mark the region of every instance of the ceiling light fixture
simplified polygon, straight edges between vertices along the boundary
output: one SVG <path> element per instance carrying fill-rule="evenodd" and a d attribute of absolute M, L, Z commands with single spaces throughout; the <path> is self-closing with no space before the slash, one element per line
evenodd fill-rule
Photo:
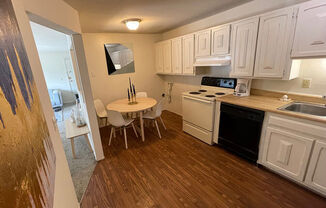
<path fill-rule="evenodd" d="M 132 19 L 128 19 L 123 21 L 124 25 L 125 23 L 127 27 L 129 30 L 137 30 L 141 21 L 141 19 L 134 18 Z"/>

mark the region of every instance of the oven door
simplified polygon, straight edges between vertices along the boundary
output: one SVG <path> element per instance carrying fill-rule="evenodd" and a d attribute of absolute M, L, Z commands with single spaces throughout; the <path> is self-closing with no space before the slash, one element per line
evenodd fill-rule
<path fill-rule="evenodd" d="M 210 101 L 197 98 L 188 96 L 183 96 L 182 102 L 183 110 L 183 120 L 193 124 L 209 131 L 213 131 L 214 120 L 215 106 L 215 101 Z"/>

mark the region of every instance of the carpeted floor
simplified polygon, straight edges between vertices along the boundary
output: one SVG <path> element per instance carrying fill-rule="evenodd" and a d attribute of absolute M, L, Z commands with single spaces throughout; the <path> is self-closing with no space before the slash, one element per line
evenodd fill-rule
<path fill-rule="evenodd" d="M 75 147 L 76 159 L 73 159 L 71 149 L 71 145 L 70 140 L 66 139 L 65 134 L 65 127 L 64 122 L 62 119 L 62 112 L 54 112 L 57 119 L 57 122 L 62 141 L 68 163 L 72 178 L 75 188 L 78 200 L 80 201 L 87 187 L 88 183 L 96 165 L 96 161 L 93 153 L 89 150 L 84 136 L 78 137 L 74 139 L 75 143 Z M 66 119 L 70 119 L 70 112 L 74 105 L 69 105 L 64 107 L 63 112 L 64 121 Z"/>

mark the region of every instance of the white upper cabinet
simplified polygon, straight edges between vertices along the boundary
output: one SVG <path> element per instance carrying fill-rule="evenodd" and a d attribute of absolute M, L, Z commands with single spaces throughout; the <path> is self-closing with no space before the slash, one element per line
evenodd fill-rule
<path fill-rule="evenodd" d="M 212 40 L 211 55 L 214 56 L 225 55 L 230 53 L 230 30 L 231 26 L 229 25 L 222 25 L 224 26 L 219 26 L 212 29 Z"/>
<path fill-rule="evenodd" d="M 163 48 L 163 72 L 166 73 L 171 73 L 172 71 L 172 57 L 171 52 L 172 54 L 171 45 L 171 40 L 166 41 L 162 42 Z"/>
<path fill-rule="evenodd" d="M 207 29 L 207 30 L 200 31 L 195 34 L 195 57 L 203 57 L 210 56 L 211 52 L 211 29 Z"/>
<path fill-rule="evenodd" d="M 297 9 L 292 8 L 288 8 L 269 13 L 261 16 L 260 18 L 258 39 L 257 46 L 255 63 L 254 74 L 255 77 L 260 77 L 283 78 L 284 72 L 289 68 L 290 71 L 292 61 L 290 58 L 294 34 L 295 25 L 296 21 L 296 13 Z"/>
<path fill-rule="evenodd" d="M 305 182 L 309 187 L 314 189 L 314 190 L 318 191 L 323 194 L 326 195 L 326 142 L 318 141 L 317 141 L 314 148 L 311 158 L 310 163 L 305 181 Z"/>
<path fill-rule="evenodd" d="M 253 18 L 248 19 L 232 24 L 232 41 L 231 45 L 232 65 L 231 76 L 240 77 L 249 77 L 253 76 L 254 64 L 256 44 L 259 19 L 257 16 Z"/>
<path fill-rule="evenodd" d="M 172 73 L 178 74 L 182 74 L 182 38 L 180 37 L 181 38 L 176 38 L 172 40 Z"/>
<path fill-rule="evenodd" d="M 194 74 L 194 66 L 193 68 L 194 60 L 194 35 L 192 34 L 190 35 L 184 36 L 182 39 L 182 58 L 183 70 L 183 74 Z"/>
<path fill-rule="evenodd" d="M 309 1 L 301 5 L 299 10 L 297 28 L 296 26 L 295 39 L 292 53 L 292 57 L 326 57 L 326 0 L 315 0 L 313 1 Z"/>
<path fill-rule="evenodd" d="M 162 73 L 164 72 L 163 63 L 163 47 L 162 43 L 156 43 L 155 48 L 155 65 L 157 73 Z"/>

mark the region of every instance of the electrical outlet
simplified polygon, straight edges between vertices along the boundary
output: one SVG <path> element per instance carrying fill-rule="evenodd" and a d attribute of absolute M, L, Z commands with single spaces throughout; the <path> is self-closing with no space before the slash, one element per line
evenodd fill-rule
<path fill-rule="evenodd" d="M 311 86 L 312 79 L 310 78 L 304 78 L 302 83 L 302 87 L 305 88 L 310 88 Z"/>

